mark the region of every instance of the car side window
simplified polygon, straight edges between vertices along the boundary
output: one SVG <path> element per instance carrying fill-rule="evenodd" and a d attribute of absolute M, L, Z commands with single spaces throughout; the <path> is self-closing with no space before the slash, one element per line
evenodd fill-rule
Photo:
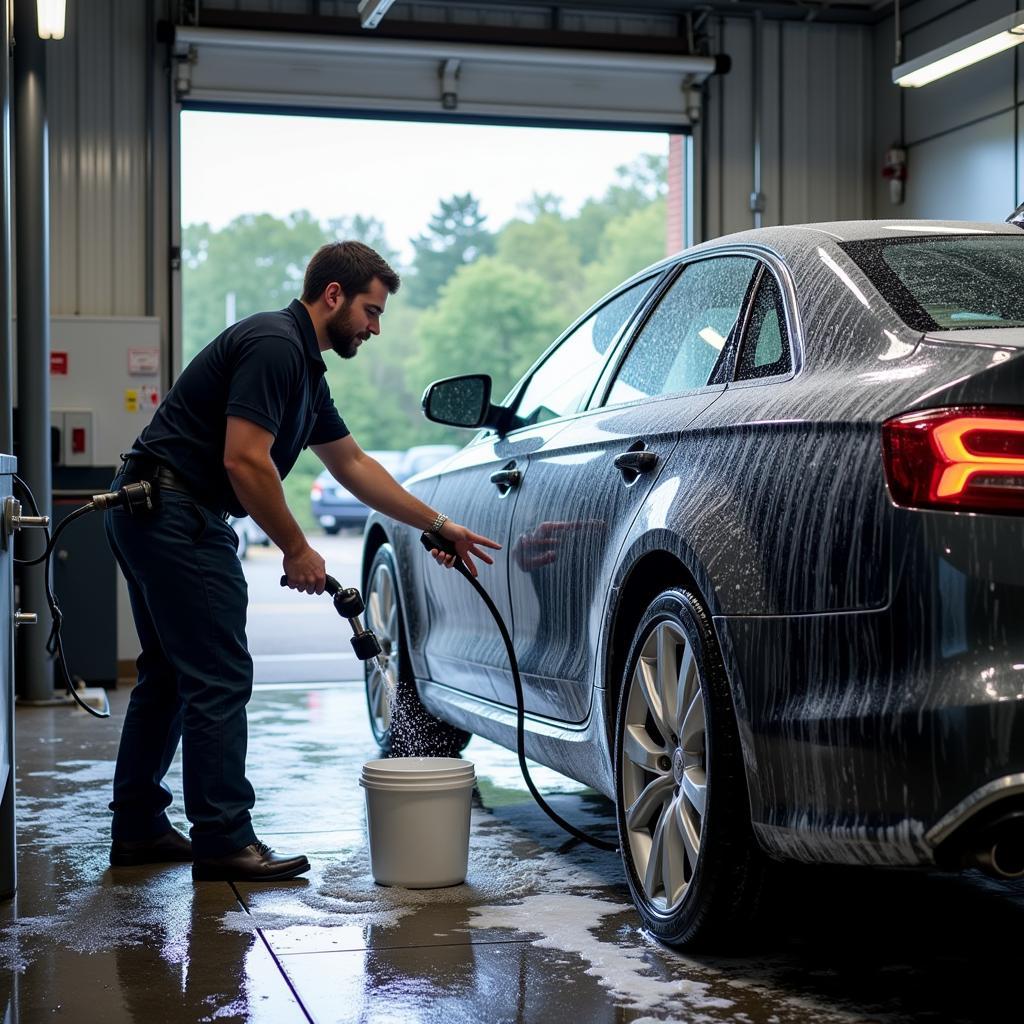
<path fill-rule="evenodd" d="M 735 372 L 735 380 L 746 380 L 788 374 L 792 368 L 791 354 L 784 307 L 779 287 L 773 274 L 765 270 L 761 276 L 751 308 Z"/>
<path fill-rule="evenodd" d="M 615 377 L 606 404 L 615 404 L 700 388 L 707 384 L 718 359 L 736 325 L 756 263 L 748 257 L 715 257 L 698 261 L 687 266 L 665 294 L 643 327 Z"/>
<path fill-rule="evenodd" d="M 608 353 L 621 328 L 652 284 L 651 278 L 624 291 L 585 320 L 555 348 L 533 374 L 522 393 L 516 409 L 516 428 L 526 426 L 577 412 L 598 378 Z"/>

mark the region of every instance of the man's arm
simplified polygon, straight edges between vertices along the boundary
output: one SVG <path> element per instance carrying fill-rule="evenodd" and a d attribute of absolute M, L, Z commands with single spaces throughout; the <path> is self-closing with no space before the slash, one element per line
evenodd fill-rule
<path fill-rule="evenodd" d="M 420 530 L 429 530 L 437 517 L 437 512 L 406 490 L 374 459 L 364 452 L 349 435 L 326 444 L 311 446 L 313 451 L 335 479 L 366 504 L 388 516 Z M 477 572 L 472 555 L 491 565 L 494 560 L 479 546 L 500 549 L 500 545 L 448 519 L 441 528 L 441 536 L 454 543 L 461 559 L 475 576 Z M 434 555 L 440 564 L 452 565 L 455 559 L 439 552 Z"/>
<path fill-rule="evenodd" d="M 318 594 L 323 592 L 326 572 L 324 560 L 308 543 L 302 531 L 287 506 L 279 473 L 270 456 L 274 435 L 265 429 L 241 417 L 228 416 L 223 463 L 235 494 L 246 510 L 284 554 L 283 567 L 290 587 Z"/>

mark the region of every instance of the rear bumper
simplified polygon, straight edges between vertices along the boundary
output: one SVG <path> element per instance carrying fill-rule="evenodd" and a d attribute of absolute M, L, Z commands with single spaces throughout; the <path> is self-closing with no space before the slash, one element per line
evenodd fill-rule
<path fill-rule="evenodd" d="M 716 620 L 741 726 L 755 829 L 762 844 L 772 853 L 801 860 L 852 863 L 929 864 L 978 809 L 976 794 L 993 790 L 1001 800 L 1000 781 L 1024 773 L 1024 522 L 1008 519 L 899 512 L 902 549 L 897 560 L 892 604 L 883 610 L 823 615 L 721 618 Z"/>

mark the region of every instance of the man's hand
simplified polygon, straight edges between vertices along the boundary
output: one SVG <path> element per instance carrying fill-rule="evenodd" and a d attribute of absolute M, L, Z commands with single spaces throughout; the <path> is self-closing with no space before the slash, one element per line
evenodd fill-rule
<path fill-rule="evenodd" d="M 471 555 L 488 564 L 493 564 L 493 560 L 485 551 L 481 550 L 481 545 L 499 551 L 502 545 L 449 520 L 444 523 L 440 532 L 441 536 L 455 545 L 459 557 L 474 577 L 478 576 L 478 571 Z M 456 556 L 448 555 L 438 549 L 432 549 L 431 554 L 440 565 L 447 567 L 454 565 Z"/>
<path fill-rule="evenodd" d="M 311 594 L 323 594 L 326 582 L 326 568 L 324 559 L 312 548 L 307 544 L 295 554 L 286 554 L 283 559 L 283 571 L 287 578 L 287 587 Z"/>

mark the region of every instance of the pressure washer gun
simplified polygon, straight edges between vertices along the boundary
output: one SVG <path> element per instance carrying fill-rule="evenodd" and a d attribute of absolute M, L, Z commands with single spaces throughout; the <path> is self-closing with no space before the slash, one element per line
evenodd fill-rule
<path fill-rule="evenodd" d="M 332 597 L 334 606 L 340 616 L 348 620 L 353 632 L 351 642 L 356 655 L 362 662 L 379 657 L 382 649 L 374 633 L 364 626 L 360 617 L 366 608 L 358 590 L 354 588 L 343 588 L 336 579 L 327 574 L 326 578 L 325 591 Z M 287 586 L 287 576 L 282 575 L 280 582 L 282 587 Z"/>

